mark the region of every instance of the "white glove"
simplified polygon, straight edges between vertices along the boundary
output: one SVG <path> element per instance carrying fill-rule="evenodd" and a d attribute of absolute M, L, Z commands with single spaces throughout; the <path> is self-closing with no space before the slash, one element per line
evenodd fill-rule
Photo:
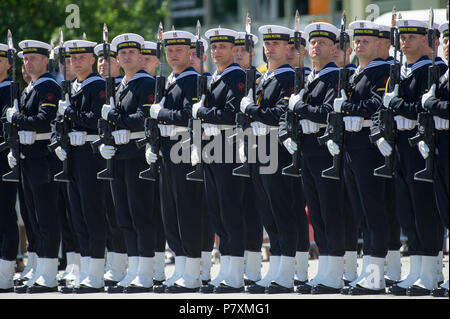
<path fill-rule="evenodd" d="M 315 134 L 319 132 L 320 130 L 320 125 L 317 123 L 310 121 L 308 121 L 309 129 L 310 134 Z"/>
<path fill-rule="evenodd" d="M 246 113 L 246 110 L 248 106 L 255 103 L 253 97 L 253 89 L 250 89 L 247 96 L 243 98 L 242 99 L 240 105 L 240 109 L 242 113 Z"/>
<path fill-rule="evenodd" d="M 17 165 L 17 161 L 15 157 L 13 155 L 11 151 L 10 151 L 7 156 L 8 163 L 11 169 L 12 169 Z M 25 159 L 25 156 L 22 154 L 20 155 L 21 159 Z"/>
<path fill-rule="evenodd" d="M 418 148 L 423 158 L 426 159 L 429 157 L 430 150 L 428 145 L 423 141 L 420 141 L 418 144 Z"/>
<path fill-rule="evenodd" d="M 405 130 L 405 120 L 407 119 L 401 116 L 395 116 L 394 119 L 396 121 L 396 125 L 398 130 L 403 131 Z"/>
<path fill-rule="evenodd" d="M 345 117 L 344 116 L 343 120 L 345 124 L 345 130 L 349 132 L 352 132 L 352 117 L 347 117 L 349 116 Z"/>
<path fill-rule="evenodd" d="M 334 141 L 330 140 L 327 142 L 327 146 L 329 151 L 332 156 L 335 156 L 340 154 L 340 149 L 339 147 Z"/>
<path fill-rule="evenodd" d="M 398 96 L 399 86 L 397 83 L 394 88 L 394 91 L 390 93 L 386 93 L 384 96 L 384 100 L 383 103 L 385 108 L 389 108 L 390 106 L 390 104 L 393 98 Z"/>
<path fill-rule="evenodd" d="M 210 136 L 217 136 L 221 134 L 219 127 L 216 125 L 211 124 L 207 123 L 203 123 L 202 126 L 205 132 L 205 135 L 209 137 Z"/>
<path fill-rule="evenodd" d="M 64 102 L 63 100 L 59 100 L 58 107 L 58 114 L 63 115 L 64 115 L 67 108 L 71 105 L 69 95 L 70 94 L 66 93 Z"/>
<path fill-rule="evenodd" d="M 298 147 L 295 141 L 293 141 L 290 137 L 283 142 L 283 144 L 290 154 L 292 155 L 297 151 Z"/>
<path fill-rule="evenodd" d="M 148 145 L 145 153 L 145 157 L 148 164 L 150 165 L 157 162 L 158 158 L 157 154 L 153 153 L 151 147 L 149 146 Z"/>
<path fill-rule="evenodd" d="M 67 152 L 60 146 L 55 149 L 55 153 L 60 160 L 61 161 L 65 161 L 67 158 Z"/>
<path fill-rule="evenodd" d="M 307 120 L 300 120 L 300 124 L 302 128 L 302 132 L 305 134 L 310 134 L 309 129 L 310 125 L 309 127 L 309 122 L 311 121 Z"/>
<path fill-rule="evenodd" d="M 16 98 L 13 103 L 13 107 L 7 108 L 6 113 L 6 118 L 9 123 L 13 122 L 12 121 L 12 118 L 14 114 L 19 112 L 18 102 Z"/>
<path fill-rule="evenodd" d="M 446 120 L 442 118 L 435 116 L 434 117 L 435 126 L 436 130 L 449 130 L 449 120 Z"/>
<path fill-rule="evenodd" d="M 247 157 L 245 155 L 245 144 L 242 140 L 241 142 L 240 140 L 238 150 L 239 158 L 241 163 L 245 163 L 247 161 Z"/>
<path fill-rule="evenodd" d="M 390 156 L 392 153 L 392 148 L 390 144 L 383 138 L 380 138 L 376 143 L 378 148 L 383 156 L 386 157 Z"/>
<path fill-rule="evenodd" d="M 115 106 L 114 99 L 112 96 L 110 99 L 110 104 L 107 104 L 103 105 L 102 110 L 102 117 L 104 120 L 108 120 L 108 116 L 111 110 L 114 109 Z"/>
<path fill-rule="evenodd" d="M 362 117 L 351 117 L 351 126 L 352 132 L 360 132 L 363 128 L 364 122 L 364 118 Z"/>
<path fill-rule="evenodd" d="M 20 144 L 26 145 L 30 145 L 34 144 L 36 137 L 36 132 L 32 131 L 18 131 L 19 139 Z"/>
<path fill-rule="evenodd" d="M 128 130 L 119 130 L 117 131 L 113 131 L 112 134 L 114 138 L 116 146 L 117 145 L 122 145 L 127 144 L 130 142 L 131 132 Z"/>
<path fill-rule="evenodd" d="M 175 126 L 173 125 L 166 125 L 158 124 L 159 130 L 160 128 L 161 136 L 164 137 L 170 137 L 175 136 L 176 132 L 175 130 Z"/>
<path fill-rule="evenodd" d="M 254 135 L 257 136 L 266 136 L 269 132 L 268 126 L 260 122 L 256 121 L 257 122 L 252 122 L 251 125 L 253 132 Z"/>
<path fill-rule="evenodd" d="M 192 106 L 192 117 L 195 119 L 197 119 L 197 113 L 199 109 L 199 108 L 204 106 L 204 104 L 206 97 L 205 95 L 202 95 L 202 97 L 200 101 L 196 103 Z"/>
<path fill-rule="evenodd" d="M 109 160 L 114 157 L 116 152 L 116 148 L 113 146 L 102 144 L 101 146 L 100 144 L 99 150 L 101 155 L 104 159 Z"/>
<path fill-rule="evenodd" d="M 85 144 L 87 135 L 87 132 L 70 132 L 68 135 L 70 139 L 70 142 L 72 146 L 82 146 Z"/>
<path fill-rule="evenodd" d="M 343 102 L 348 100 L 348 99 L 344 89 L 341 89 L 341 98 L 336 98 L 334 101 L 334 111 L 337 113 L 341 113 L 342 104 L 345 103 Z"/>
<path fill-rule="evenodd" d="M 156 119 L 158 118 L 159 113 L 164 106 L 165 100 L 167 98 L 163 97 L 161 101 L 159 103 L 155 104 L 152 105 L 150 109 L 150 114 L 151 118 Z"/>
<path fill-rule="evenodd" d="M 433 84 L 428 92 L 422 96 L 422 106 L 424 106 L 427 100 L 432 97 L 435 97 L 436 88 L 436 84 Z"/>
<path fill-rule="evenodd" d="M 293 111 L 295 106 L 298 102 L 303 100 L 303 97 L 305 93 L 305 89 L 302 89 L 299 94 L 295 95 L 296 94 L 292 94 L 289 100 L 289 105 L 288 107 L 290 111 Z"/>

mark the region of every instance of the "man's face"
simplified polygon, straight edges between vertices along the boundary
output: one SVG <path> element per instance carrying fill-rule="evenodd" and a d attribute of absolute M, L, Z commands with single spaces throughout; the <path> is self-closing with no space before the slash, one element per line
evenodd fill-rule
<path fill-rule="evenodd" d="M 336 47 L 333 41 L 330 39 L 322 37 L 315 37 L 310 40 L 309 44 L 309 54 L 312 60 L 314 61 L 318 61 L 318 60 L 331 58 L 333 54 Z"/>
<path fill-rule="evenodd" d="M 448 36 L 444 38 L 443 42 L 443 46 L 444 56 L 447 61 L 449 60 L 449 38 Z"/>
<path fill-rule="evenodd" d="M 411 55 L 420 55 L 424 48 L 426 47 L 427 43 L 427 38 L 425 35 L 415 34 L 401 34 L 400 37 L 400 43 L 401 49 L 406 56 Z"/>
<path fill-rule="evenodd" d="M 227 64 L 233 61 L 234 61 L 234 56 L 236 49 L 236 48 L 233 43 L 223 42 L 216 42 L 218 43 L 213 43 L 211 46 L 211 57 L 213 61 L 216 65 L 222 65 Z"/>
<path fill-rule="evenodd" d="M 95 59 L 92 53 L 84 53 L 82 54 L 72 54 L 70 59 L 73 71 L 76 75 L 86 74 L 87 73 L 91 73 L 92 71 L 92 67 L 95 62 Z"/>
<path fill-rule="evenodd" d="M 30 75 L 26 72 L 24 64 L 23 63 L 21 68 L 22 72 L 22 77 L 23 79 L 27 84 L 31 82 L 31 80 L 32 80 Z"/>
<path fill-rule="evenodd" d="M 100 76 L 104 77 L 104 78 L 108 76 L 108 61 L 102 56 L 100 56 L 97 61 L 97 70 Z M 111 75 L 116 77 L 119 73 L 120 66 L 119 62 L 117 58 L 111 56 L 110 58 L 111 70 Z"/>
<path fill-rule="evenodd" d="M 159 62 L 156 56 L 150 55 L 142 55 L 141 64 L 142 69 L 149 73 L 154 73 L 155 71 L 158 66 Z"/>
<path fill-rule="evenodd" d="M 67 79 L 68 79 L 72 80 L 75 76 L 75 75 L 71 62 L 71 58 L 67 57 L 69 58 L 65 58 L 66 75 Z M 61 63 L 57 62 L 59 63 L 59 67 L 60 73 L 64 75 L 63 73 L 64 71 L 64 67 Z"/>
<path fill-rule="evenodd" d="M 9 61 L 8 63 L 8 58 L 4 57 L 1 57 L 0 60 L 0 75 L 6 75 L 8 70 L 9 70 L 10 66 Z"/>
<path fill-rule="evenodd" d="M 378 55 L 380 54 L 380 41 L 378 38 L 370 36 L 358 36 L 360 35 L 354 37 L 353 44 L 357 57 L 361 59 L 361 58 L 365 59 L 372 60 Z"/>
<path fill-rule="evenodd" d="M 271 60 L 274 61 L 281 61 L 286 60 L 287 55 L 288 51 L 288 46 L 289 46 L 287 41 L 277 40 L 269 40 L 264 42 L 264 47 L 265 53 L 269 61 Z"/>
<path fill-rule="evenodd" d="M 186 67 L 190 60 L 190 47 L 186 45 L 172 45 L 166 47 L 166 57 L 169 65 L 173 68 L 179 68 Z"/>
<path fill-rule="evenodd" d="M 239 64 L 241 67 L 244 66 L 248 65 L 249 61 L 249 53 L 246 49 L 245 46 L 236 46 L 234 58 L 235 63 Z"/>
<path fill-rule="evenodd" d="M 290 44 L 288 45 L 287 58 L 287 62 L 290 66 L 294 68 L 299 67 L 298 64 L 298 50 L 296 49 L 294 44 Z M 307 52 L 304 46 L 302 44 L 301 47 L 301 51 L 300 49 L 301 55 L 301 59 L 304 59 L 305 55 L 306 57 Z"/>
<path fill-rule="evenodd" d="M 47 67 L 48 61 L 48 57 L 45 56 L 40 54 L 34 53 L 28 53 L 30 54 L 25 54 L 24 57 L 23 61 L 25 66 L 25 69 L 30 76 L 39 75 L 45 73 Z"/>
<path fill-rule="evenodd" d="M 121 49 L 118 53 L 118 58 L 120 65 L 125 71 L 130 70 L 140 70 L 141 56 L 140 50 L 139 50 L 135 48 L 127 48 L 125 49 Z"/>

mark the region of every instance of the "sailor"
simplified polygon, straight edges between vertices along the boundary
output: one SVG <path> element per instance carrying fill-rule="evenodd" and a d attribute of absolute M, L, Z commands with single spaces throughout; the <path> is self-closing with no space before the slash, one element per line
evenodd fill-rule
<path fill-rule="evenodd" d="M 49 178 L 57 173 L 58 161 L 49 151 L 47 147 L 50 136 L 50 123 L 55 119 L 57 110 L 57 103 L 60 98 L 61 89 L 53 77 L 47 71 L 48 58 L 51 47 L 46 43 L 33 40 L 24 40 L 18 44 L 23 49 L 25 68 L 32 78 L 22 105 L 15 105 L 7 109 L 6 114 L 7 121 L 18 128 L 21 146 L 21 159 L 16 159 L 11 152 L 7 155 L 10 167 L 15 167 L 20 160 L 21 180 L 30 221 L 36 235 L 37 249 L 37 263 L 35 275 L 23 285 L 14 289 L 18 293 L 29 293 L 56 292 L 58 283 L 56 277 L 58 270 L 58 256 L 60 232 L 58 222 L 57 201 L 58 185 Z"/>
<path fill-rule="evenodd" d="M 128 262 L 127 274 L 116 286 L 108 287 L 108 293 L 138 293 L 151 292 L 153 285 L 153 269 L 155 249 L 155 232 L 152 231 L 155 212 L 155 205 L 156 189 L 154 183 L 139 179 L 139 173 L 147 168 L 144 154 L 145 150 L 139 150 L 135 142 L 145 136 L 144 129 L 144 119 L 149 117 L 149 110 L 154 101 L 155 79 L 141 68 L 141 50 L 144 40 L 141 36 L 133 33 L 127 33 L 118 36 L 112 40 L 112 46 L 117 48 L 118 58 L 125 75 L 114 97 L 102 107 L 102 118 L 114 127 L 113 135 L 116 146 L 102 144 L 99 148 L 102 157 L 108 160 L 114 159 L 115 171 L 115 179 L 110 183 L 114 202 L 117 222 L 122 230 L 127 248 Z"/>

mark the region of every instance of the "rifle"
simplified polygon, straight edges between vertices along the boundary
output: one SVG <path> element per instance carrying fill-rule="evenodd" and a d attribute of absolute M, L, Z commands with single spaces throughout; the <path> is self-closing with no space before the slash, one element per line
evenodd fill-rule
<path fill-rule="evenodd" d="M 411 147 L 415 147 L 419 142 L 424 141 L 428 146 L 430 150 L 429 155 L 426 159 L 426 165 L 425 169 L 414 174 L 414 180 L 433 183 L 434 160 L 436 148 L 436 137 L 433 114 L 429 110 L 419 113 L 418 118 L 418 134 L 414 137 L 409 139 L 409 143 Z M 434 84 L 437 88 L 439 84 L 440 72 L 439 67 L 435 65 L 436 53 L 435 41 L 437 36 L 434 27 L 434 14 L 433 9 L 430 9 L 428 36 L 428 44 L 432 49 L 432 64 L 428 70 L 428 84 L 429 90 Z"/>
<path fill-rule="evenodd" d="M 55 63 L 54 44 L 52 39 L 51 41 L 51 50 L 48 63 L 48 72 L 53 75 L 53 74 L 55 71 Z"/>
<path fill-rule="evenodd" d="M 7 121 L 4 125 L 5 142 L 0 145 L 0 154 L 5 148 L 10 148 L 12 155 L 17 159 L 17 165 L 7 174 L 3 175 L 2 180 L 5 182 L 19 182 L 20 178 L 20 159 L 21 157 L 20 144 L 18 132 L 18 128 Z M 12 70 L 12 79 L 10 87 L 10 107 L 14 107 L 14 101 L 19 101 L 19 84 L 16 80 L 15 50 L 13 46 L 13 41 L 12 34 L 10 30 L 8 30 L 8 49 L 7 53 L 8 61 L 11 66 Z"/>
<path fill-rule="evenodd" d="M 299 94 L 304 87 L 304 71 L 303 60 L 301 57 L 301 44 L 300 21 L 300 15 L 298 11 L 296 13 L 295 24 L 294 43 L 298 53 L 298 62 L 297 66 L 295 70 L 295 80 L 294 85 L 295 95 Z M 299 118 L 295 115 L 293 111 L 288 110 L 286 117 L 287 123 L 287 132 L 290 138 L 300 147 L 302 138 L 301 129 L 299 123 Z M 301 177 L 301 170 L 299 167 L 299 159 L 300 153 L 298 149 L 292 156 L 292 164 L 282 170 L 282 174 L 288 176 L 297 177 Z"/>
<path fill-rule="evenodd" d="M 379 126 L 380 124 L 379 131 L 369 136 L 371 143 L 375 144 L 379 139 L 384 138 L 393 149 L 395 147 L 396 139 L 396 124 L 392 110 L 383 107 L 379 112 Z M 400 83 L 401 63 L 398 63 L 397 58 L 397 54 L 400 49 L 400 42 L 398 30 L 396 27 L 397 13 L 395 6 L 394 5 L 392 13 L 392 21 L 390 38 L 391 44 L 394 48 L 394 62 L 390 67 L 390 77 L 388 87 L 388 92 L 393 92 L 396 85 Z M 394 153 L 393 153 L 385 158 L 385 165 L 374 170 L 374 176 L 388 178 L 393 178 Z"/>
<path fill-rule="evenodd" d="M 157 181 L 158 173 L 160 158 L 159 160 L 160 144 L 160 133 L 157 121 L 150 117 L 145 119 L 144 128 L 146 138 L 136 141 L 137 148 L 141 149 L 148 144 L 150 145 L 152 150 L 158 157 L 157 161 L 150 165 L 149 169 L 144 171 L 139 174 L 139 178 L 144 180 Z M 163 26 L 160 22 L 158 33 L 158 41 L 156 53 L 156 56 L 159 60 L 159 64 L 160 72 L 156 79 L 155 96 L 155 103 L 159 103 L 163 99 L 165 92 L 166 79 L 163 75 L 162 50 L 163 50 Z"/>
<path fill-rule="evenodd" d="M 59 173 L 54 176 L 54 181 L 59 182 L 70 182 L 70 165 L 69 161 L 70 155 L 69 155 L 71 146 L 70 145 L 70 139 L 68 135 L 71 131 L 72 127 L 72 123 L 62 116 L 55 124 L 56 136 L 56 141 L 47 146 L 50 152 L 55 152 L 56 148 L 61 147 L 67 152 L 67 158 L 63 162 L 63 170 Z M 59 57 L 59 61 L 63 66 L 63 73 L 64 79 L 62 82 L 62 96 L 64 97 L 68 94 L 70 100 L 71 90 L 71 82 L 67 80 L 66 63 L 66 50 L 64 47 L 63 33 L 61 28 L 60 30 L 60 40 Z"/>
<path fill-rule="evenodd" d="M 327 123 L 328 123 L 326 135 L 318 138 L 319 145 L 323 145 L 330 140 L 333 140 L 339 147 L 342 151 L 344 140 L 344 133 L 343 114 L 332 111 L 328 115 Z M 346 14 L 344 10 L 342 16 L 340 38 L 340 49 L 344 52 L 343 59 L 344 60 L 343 65 L 339 70 L 338 97 L 341 98 L 341 90 L 348 92 L 349 69 L 345 68 L 346 54 L 346 46 L 348 35 L 345 31 L 346 25 Z M 328 179 L 340 180 L 341 170 L 342 152 L 341 150 L 340 154 L 333 156 L 333 167 L 323 171 L 321 176 Z"/>
<path fill-rule="evenodd" d="M 106 24 L 104 24 L 103 33 L 103 58 L 106 59 L 108 66 L 108 75 L 105 80 L 106 82 L 106 103 L 110 103 L 111 97 L 115 98 L 115 78 L 111 76 L 110 48 L 110 44 L 108 42 L 108 29 Z M 97 141 L 92 142 L 91 145 L 94 153 L 98 153 L 98 149 L 102 144 L 109 145 L 115 145 L 114 138 L 112 134 L 116 127 L 107 121 L 100 117 L 98 121 L 98 129 L 100 137 Z M 102 171 L 97 174 L 97 179 L 102 180 L 107 180 L 111 181 L 114 180 L 114 158 L 110 158 L 112 159 L 106 160 L 106 169 Z"/>
<path fill-rule="evenodd" d="M 196 54 L 200 61 L 200 73 L 197 78 L 197 96 L 199 102 L 204 94 L 205 96 L 207 92 L 207 78 L 204 74 L 204 67 L 203 63 L 204 49 L 203 43 L 201 41 L 201 29 L 200 20 L 197 23 L 197 33 Z M 200 163 L 196 165 L 196 170 L 186 175 L 186 180 L 191 181 L 203 182 L 203 168 L 202 159 L 200 158 Z M 200 121 L 189 118 L 189 127 L 191 144 L 193 145 L 195 144 L 194 131 L 194 121 Z M 200 157 L 202 153 L 200 149 Z M 200 136 L 200 142 L 201 140 L 201 134 Z"/>
<path fill-rule="evenodd" d="M 245 43 L 246 51 L 249 52 L 249 67 L 246 71 L 246 95 L 248 95 L 251 88 L 253 91 L 253 100 L 256 101 L 256 70 L 252 69 L 253 59 L 253 54 L 254 46 L 253 39 L 251 33 L 251 19 L 249 14 L 247 14 L 246 23 L 246 30 Z M 247 161 L 240 166 L 233 170 L 232 174 L 235 176 L 239 176 L 249 178 L 251 177 L 250 167 L 248 161 L 248 138 L 246 139 L 244 135 L 244 149 L 247 157 Z M 251 127 L 249 117 L 245 114 L 239 111 L 236 115 L 236 119 L 235 119 L 237 131 L 239 132 L 243 132 Z"/>

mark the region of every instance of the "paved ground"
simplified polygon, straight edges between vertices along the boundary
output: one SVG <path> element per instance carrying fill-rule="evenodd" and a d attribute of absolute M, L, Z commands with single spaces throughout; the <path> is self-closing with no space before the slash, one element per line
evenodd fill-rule
<path fill-rule="evenodd" d="M 429 296 L 425 297 L 399 297 L 390 295 L 368 296 L 347 296 L 338 294 L 330 295 L 300 295 L 296 293 L 275 295 L 253 295 L 245 293 L 220 295 L 190 294 L 156 294 L 152 293 L 127 295 L 127 294 L 112 295 L 108 294 L 70 295 L 64 295 L 59 293 L 39 294 L 35 295 L 25 294 L 17 294 L 12 293 L 8 294 L 0 294 L 0 299 L 32 299 L 36 300 L 49 299 L 60 299 L 58 300 L 68 299 L 72 300 L 77 299 L 144 299 L 171 300 L 222 300 L 219 302 L 226 300 L 249 300 L 249 302 L 269 300 L 281 300 L 285 299 L 292 300 L 303 300 L 326 299 L 330 300 L 345 299 L 383 299 L 387 300 L 408 299 L 442 299 Z M 310 260 L 309 275 L 311 279 L 316 273 L 318 264 L 317 260 Z M 445 256 L 444 261 L 444 272 L 445 280 L 449 280 L 449 256 Z M 409 269 L 409 258 L 402 258 L 402 275 L 406 276 Z M 171 275 L 174 269 L 173 265 L 167 265 L 166 270 L 167 277 Z M 218 273 L 219 265 L 213 265 L 212 271 L 213 277 Z M 268 269 L 268 262 L 263 262 L 263 276 Z M 358 265 L 361 267 L 362 259 L 358 259 Z"/>

